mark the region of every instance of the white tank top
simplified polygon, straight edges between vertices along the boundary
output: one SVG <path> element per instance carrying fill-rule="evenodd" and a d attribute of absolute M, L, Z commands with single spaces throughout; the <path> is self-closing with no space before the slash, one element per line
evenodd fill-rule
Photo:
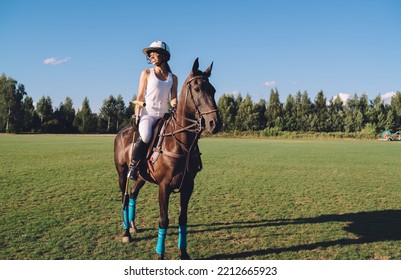
<path fill-rule="evenodd" d="M 147 81 L 147 85 L 145 95 L 145 99 L 146 107 L 144 107 L 143 114 L 161 117 L 168 112 L 168 103 L 169 95 L 171 92 L 173 81 L 172 73 L 168 72 L 168 77 L 166 81 L 163 81 L 157 78 L 154 72 L 153 68 L 150 69 L 150 74 Z"/>

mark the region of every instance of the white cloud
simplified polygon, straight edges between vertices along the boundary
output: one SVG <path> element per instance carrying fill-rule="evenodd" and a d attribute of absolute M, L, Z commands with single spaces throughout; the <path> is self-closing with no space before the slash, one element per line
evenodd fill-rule
<path fill-rule="evenodd" d="M 385 103 L 389 104 L 391 101 L 392 97 L 396 95 L 396 92 L 392 91 L 390 92 L 388 92 L 382 95 L 381 96 L 382 101 Z"/>
<path fill-rule="evenodd" d="M 70 59 L 71 61 L 71 57 L 66 57 L 61 59 L 54 57 L 48 57 L 50 58 L 46 58 L 43 62 L 44 64 L 49 65 L 56 65 L 64 63 L 69 61 Z"/>
<path fill-rule="evenodd" d="M 344 93 L 339 93 L 338 95 L 334 96 L 332 100 L 334 101 L 338 96 L 342 101 L 345 105 L 350 97 L 350 94 Z"/>
<path fill-rule="evenodd" d="M 348 99 L 350 98 L 350 94 L 344 93 L 340 93 L 336 95 L 330 100 L 328 100 L 327 99 L 326 104 L 328 107 L 331 103 L 332 102 L 338 98 L 336 97 L 339 97 L 341 101 L 342 101 L 344 105 L 347 104 Z"/>
<path fill-rule="evenodd" d="M 276 81 L 272 80 L 274 81 L 266 81 L 262 84 L 265 86 L 274 86 L 276 83 Z"/>

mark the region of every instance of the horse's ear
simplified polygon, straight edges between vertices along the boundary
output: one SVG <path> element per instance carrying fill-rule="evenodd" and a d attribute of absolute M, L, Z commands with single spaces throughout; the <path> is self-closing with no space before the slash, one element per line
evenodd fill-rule
<path fill-rule="evenodd" d="M 207 77 L 210 77 L 213 66 L 213 61 L 210 66 L 206 69 L 204 73 L 205 73 Z"/>
<path fill-rule="evenodd" d="M 192 73 L 194 74 L 198 71 L 199 67 L 199 58 L 196 58 L 193 65 L 192 69 Z"/>

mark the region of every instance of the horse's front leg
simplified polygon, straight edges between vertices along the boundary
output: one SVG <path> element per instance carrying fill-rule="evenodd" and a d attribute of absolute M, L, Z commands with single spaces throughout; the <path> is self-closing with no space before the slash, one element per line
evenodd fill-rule
<path fill-rule="evenodd" d="M 130 226 L 130 233 L 137 233 L 138 230 L 135 223 L 136 211 L 136 204 L 140 189 L 144 186 L 145 182 L 145 181 L 138 178 L 138 179 L 135 183 L 131 191 L 128 208 L 128 215 Z"/>
<path fill-rule="evenodd" d="M 168 214 L 168 210 L 169 198 L 171 193 L 171 189 L 169 185 L 160 185 L 159 188 L 159 200 L 160 214 L 158 234 L 158 238 L 156 248 L 156 253 L 158 254 L 158 258 L 159 260 L 163 260 L 165 256 L 165 241 L 167 233 L 167 231 L 169 223 Z"/>
<path fill-rule="evenodd" d="M 189 201 L 193 191 L 194 185 L 194 179 L 186 182 L 183 186 L 180 193 L 180 213 L 179 218 L 178 241 L 178 247 L 180 250 L 180 260 L 189 260 L 191 259 L 187 251 L 187 219 L 188 207 Z"/>
<path fill-rule="evenodd" d="M 129 196 L 124 193 L 123 196 L 124 207 L 123 208 L 123 230 L 124 228 L 123 241 L 124 243 L 128 243 L 132 241 L 131 233 L 136 233 L 137 229 L 135 224 L 136 208 L 136 201 L 139 194 L 140 189 L 142 188 L 145 183 L 145 181 L 138 179 L 134 184 L 132 188 L 131 192 Z"/>
<path fill-rule="evenodd" d="M 123 216 L 123 220 L 122 225 L 124 232 L 122 238 L 122 242 L 126 243 L 131 241 L 131 236 L 129 230 L 128 212 L 129 196 L 125 193 L 127 192 L 126 188 L 128 188 L 127 181 L 127 175 L 126 177 L 128 167 L 125 165 L 116 165 L 118 174 L 119 174 L 119 185 L 121 192 L 121 198 L 123 210 L 122 212 Z"/>

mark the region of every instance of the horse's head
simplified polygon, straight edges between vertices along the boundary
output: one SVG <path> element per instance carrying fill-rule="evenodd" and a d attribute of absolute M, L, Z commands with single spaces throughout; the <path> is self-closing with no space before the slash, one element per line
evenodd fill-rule
<path fill-rule="evenodd" d="M 208 81 L 211 74 L 213 63 L 203 72 L 199 69 L 199 62 L 197 57 L 194 63 L 190 74 L 183 85 L 183 93 L 185 93 L 185 110 L 194 116 L 201 120 L 202 129 L 206 129 L 207 132 L 214 134 L 220 130 L 222 124 L 217 106 L 215 100 L 215 93 L 216 91 L 212 84 Z"/>

